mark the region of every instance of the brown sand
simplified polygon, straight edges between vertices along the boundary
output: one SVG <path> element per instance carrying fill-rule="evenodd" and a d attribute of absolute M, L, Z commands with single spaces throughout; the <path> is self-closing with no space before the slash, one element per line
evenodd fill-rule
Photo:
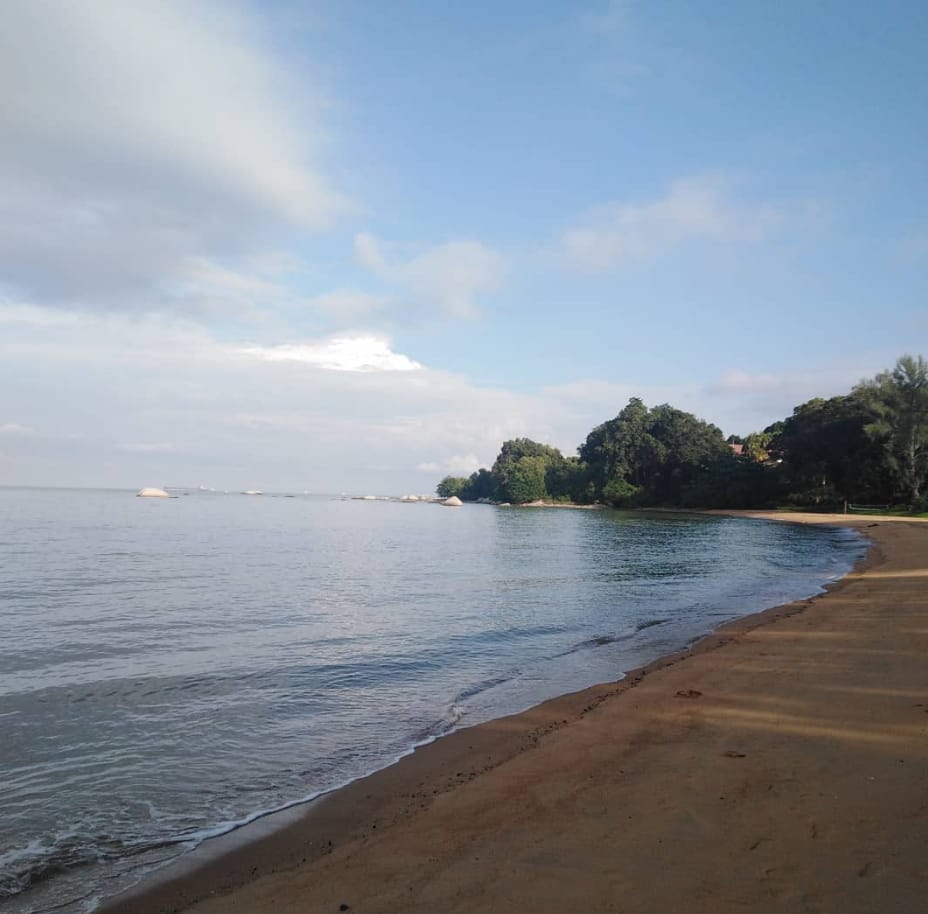
<path fill-rule="evenodd" d="M 305 914 L 349 910 L 353 912 L 621 912 L 625 914 L 750 912 L 926 912 L 928 899 L 928 524 L 879 519 L 790 515 L 790 521 L 862 526 L 875 543 L 864 563 L 823 597 L 772 610 L 726 626 L 692 650 L 658 662 L 620 682 L 557 699 L 523 714 L 461 731 L 317 803 L 289 825 L 204 863 L 194 870 L 112 906 L 112 912 L 194 911 L 198 914 Z"/>

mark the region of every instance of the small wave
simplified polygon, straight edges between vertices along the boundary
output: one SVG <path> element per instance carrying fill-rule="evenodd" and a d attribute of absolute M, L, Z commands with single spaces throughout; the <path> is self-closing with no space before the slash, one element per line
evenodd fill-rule
<path fill-rule="evenodd" d="M 413 737 L 414 745 L 418 747 L 433 741 L 452 732 L 464 716 L 465 712 L 457 703 L 452 703 L 448 708 L 445 714 L 438 720 L 415 733 Z"/>
<path fill-rule="evenodd" d="M 453 704 L 457 705 L 486 691 L 513 679 L 516 676 L 514 675 L 493 677 L 476 683 L 460 691 L 453 700 Z"/>
<path fill-rule="evenodd" d="M 554 655 L 550 659 L 557 659 L 571 655 L 582 651 L 605 646 L 627 640 L 634 637 L 634 633 L 626 633 L 624 634 L 609 634 L 599 635 L 579 642 L 571 646 L 565 650 Z"/>
<path fill-rule="evenodd" d="M 653 619 L 649 619 L 639 622 L 636 626 L 636 633 L 647 628 L 664 624 L 671 620 L 667 618 L 657 618 Z"/>
<path fill-rule="evenodd" d="M 186 843 L 181 837 L 149 841 L 127 842 L 122 839 L 87 835 L 72 831 L 56 834 L 50 841 L 38 839 L 0 855 L 0 898 L 9 898 L 20 894 L 56 876 L 76 869 L 110 860 L 131 858 L 147 852 Z"/>
<path fill-rule="evenodd" d="M 664 624 L 672 620 L 666 618 L 645 619 L 636 624 L 633 630 L 620 633 L 614 633 L 598 635 L 579 642 L 564 651 L 554 655 L 549 659 L 558 659 L 582 651 L 631 640 L 640 632 L 648 628 Z"/>
<path fill-rule="evenodd" d="M 530 640 L 536 638 L 541 638 L 551 635 L 562 635 L 569 629 L 559 623 L 551 625 L 519 626 L 511 626 L 504 628 L 490 627 L 476 631 L 461 634 L 449 635 L 447 641 L 449 645 L 465 647 L 477 646 L 485 644 L 494 644 L 505 641 Z"/>

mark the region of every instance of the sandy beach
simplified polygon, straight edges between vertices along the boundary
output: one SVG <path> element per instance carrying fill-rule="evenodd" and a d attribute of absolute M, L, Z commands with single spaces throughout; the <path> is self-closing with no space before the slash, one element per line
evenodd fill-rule
<path fill-rule="evenodd" d="M 105 908 L 107 912 L 193 911 L 199 914 L 307 914 L 318 912 L 645 912 L 922 912 L 928 890 L 928 524 L 891 518 L 776 514 L 778 520 L 859 526 L 874 544 L 863 563 L 824 595 L 731 622 L 687 651 L 658 661 L 623 680 L 553 700 L 522 714 L 463 730 L 418 751 L 391 767 L 318 801 L 273 830 L 196 854 L 183 871 Z"/>

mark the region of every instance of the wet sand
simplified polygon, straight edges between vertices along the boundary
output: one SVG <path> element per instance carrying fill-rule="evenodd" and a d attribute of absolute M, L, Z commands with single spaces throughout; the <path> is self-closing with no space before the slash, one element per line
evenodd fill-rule
<path fill-rule="evenodd" d="M 198 914 L 301 914 L 347 910 L 354 912 L 670 912 L 923 912 L 928 906 L 928 524 L 887 518 L 793 515 L 776 519 L 858 526 L 873 540 L 867 559 L 825 595 L 733 621 L 685 652 L 658 661 L 622 680 L 553 700 L 530 711 L 458 732 L 416 752 L 394 766 L 322 799 L 263 836 L 244 829 L 237 846 L 209 847 L 170 879 L 107 907 L 108 912 L 194 911 Z"/>

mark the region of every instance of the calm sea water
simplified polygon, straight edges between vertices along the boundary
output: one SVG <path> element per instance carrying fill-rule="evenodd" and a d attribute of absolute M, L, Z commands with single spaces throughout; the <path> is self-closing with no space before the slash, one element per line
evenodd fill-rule
<path fill-rule="evenodd" d="M 410 504 L 299 497 L 197 495 L 152 501 L 116 491 L 7 489 L 0 491 L 0 898 L 4 912 L 84 911 L 205 840 L 270 811 L 304 800 L 389 763 L 418 744 L 454 728 L 522 709 L 546 698 L 620 676 L 622 672 L 677 648 L 732 617 L 812 594 L 848 569 L 864 548 L 852 532 L 710 517 Z"/>

